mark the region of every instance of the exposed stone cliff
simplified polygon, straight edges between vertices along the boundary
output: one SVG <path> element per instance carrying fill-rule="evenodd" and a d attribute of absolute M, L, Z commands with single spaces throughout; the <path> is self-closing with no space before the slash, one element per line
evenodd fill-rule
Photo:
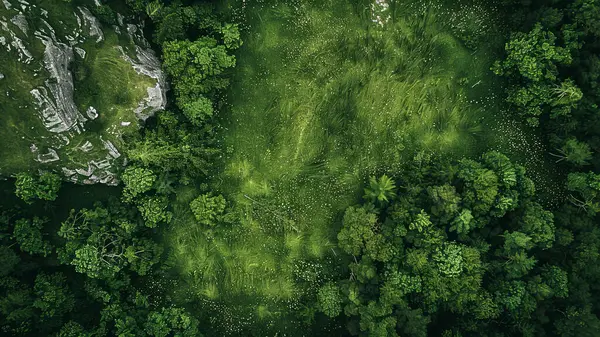
<path fill-rule="evenodd" d="M 166 105 L 166 84 L 159 60 L 143 38 L 141 25 L 129 23 L 120 14 L 114 25 L 103 24 L 89 10 L 97 5 L 91 0 L 87 7 L 73 5 L 64 1 L 2 0 L 0 4 L 0 129 L 1 135 L 0 160 L 0 175 L 8 175 L 20 171 L 37 168 L 51 169 L 62 172 L 67 179 L 77 182 L 116 184 L 115 167 L 122 164 L 120 149 L 123 135 L 137 126 Z"/>

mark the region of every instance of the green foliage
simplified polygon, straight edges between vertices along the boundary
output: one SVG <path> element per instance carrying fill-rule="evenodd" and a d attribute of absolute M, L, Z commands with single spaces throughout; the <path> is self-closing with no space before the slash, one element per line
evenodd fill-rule
<path fill-rule="evenodd" d="M 27 203 L 31 203 L 36 199 L 51 201 L 55 200 L 61 185 L 61 180 L 59 176 L 55 174 L 47 172 L 43 172 L 39 176 L 35 177 L 28 173 L 24 172 L 16 175 L 16 180 L 15 184 L 16 188 L 15 192 L 17 196 Z"/>
<path fill-rule="evenodd" d="M 48 241 L 44 240 L 42 231 L 47 220 L 35 217 L 31 220 L 27 219 L 18 219 L 15 223 L 13 234 L 14 239 L 18 243 L 21 250 L 30 254 L 37 254 L 46 257 L 52 253 L 52 246 Z"/>
<path fill-rule="evenodd" d="M 465 226 L 469 226 L 470 221 L 468 218 L 471 212 L 467 210 L 462 210 L 458 216 L 461 199 L 457 192 L 455 187 L 447 184 L 440 186 L 433 186 L 428 188 L 427 191 L 432 201 L 431 215 L 439 219 L 440 223 L 446 224 L 456 216 L 455 221 L 467 221 Z M 466 227 L 464 232 L 468 231 L 468 227 Z M 465 212 L 469 212 L 468 216 Z M 453 228 L 455 225 L 453 221 Z M 460 220 L 456 219 L 460 218 Z"/>
<path fill-rule="evenodd" d="M 149 314 L 145 326 L 145 331 L 149 336 L 160 337 L 174 336 L 189 337 L 202 337 L 198 330 L 198 321 L 181 308 L 164 308 L 158 312 L 154 311 Z"/>
<path fill-rule="evenodd" d="M 339 288 L 335 283 L 330 282 L 325 284 L 319 289 L 317 297 L 318 297 L 318 303 L 320 310 L 328 316 L 333 318 L 338 316 L 342 311 L 342 306 L 343 300 L 342 295 Z"/>
<path fill-rule="evenodd" d="M 393 336 L 397 334 L 427 336 L 429 323 L 452 315 L 460 322 L 456 331 L 462 331 L 463 323 L 468 322 L 470 327 L 463 331 L 480 331 L 492 319 L 502 318 L 512 322 L 524 322 L 531 319 L 533 313 L 544 301 L 554 296 L 563 298 L 569 294 L 567 274 L 559 267 L 539 265 L 540 251 L 552 249 L 555 238 L 554 215 L 532 200 L 536 194 L 522 167 L 514 164 L 505 156 L 496 152 L 484 153 L 479 161 L 464 159 L 454 163 L 432 161 L 416 162 L 401 172 L 399 177 L 404 183 L 396 198 L 387 203 L 362 207 L 352 206 L 347 209 L 338 236 L 338 245 L 356 261 L 349 263 L 350 274 L 349 291 L 344 293 L 345 312 L 351 322 L 357 320 L 361 330 L 371 335 Z M 435 172 L 452 172 L 444 175 L 413 174 L 425 166 Z M 387 326 L 385 322 L 396 322 L 400 325 Z"/>
<path fill-rule="evenodd" d="M 459 245 L 452 243 L 444 245 L 441 249 L 437 249 L 433 256 L 433 260 L 437 263 L 438 267 L 440 273 L 449 277 L 453 277 L 457 276 L 461 274 L 463 268 L 463 264 L 462 249 Z"/>
<path fill-rule="evenodd" d="M 125 186 L 123 192 L 125 200 L 131 201 L 139 195 L 149 191 L 153 186 L 156 179 L 156 175 L 150 170 L 145 168 L 130 166 L 125 170 L 121 176 Z"/>
<path fill-rule="evenodd" d="M 544 79 L 551 80 L 555 80 L 558 72 L 557 68 L 557 64 L 564 63 L 569 64 L 572 60 L 569 51 L 559 46 L 556 46 L 556 37 L 553 33 L 543 29 L 542 24 L 538 24 L 528 33 L 514 33 L 506 46 L 507 57 L 504 61 L 496 63 L 494 71 L 499 75 L 511 75 L 516 74 L 534 82 L 539 82 Z"/>
<path fill-rule="evenodd" d="M 511 255 L 507 256 L 507 260 L 504 265 L 504 269 L 508 278 L 512 278 L 516 279 L 521 278 L 529 273 L 537 263 L 537 260 L 532 257 L 528 256 L 527 252 L 523 251 L 519 251 Z"/>
<path fill-rule="evenodd" d="M 226 24 L 221 27 L 221 32 L 223 36 L 223 40 L 225 45 L 228 49 L 235 49 L 239 48 L 242 44 L 239 28 L 237 24 Z"/>
<path fill-rule="evenodd" d="M 349 254 L 355 255 L 359 255 L 365 250 L 367 242 L 375 235 L 373 230 L 377 220 L 375 214 L 369 213 L 365 208 L 359 207 L 355 208 L 350 206 L 345 212 L 343 220 L 343 226 L 338 235 L 338 243 L 339 247 Z"/>
<path fill-rule="evenodd" d="M 473 219 L 474 219 L 470 210 L 466 209 L 461 211 L 459 215 L 452 221 L 452 226 L 450 227 L 450 231 L 455 231 L 459 234 L 467 234 L 472 227 Z"/>
<path fill-rule="evenodd" d="M 213 104 L 211 100 L 202 96 L 197 99 L 191 102 L 187 102 L 181 105 L 182 111 L 192 124 L 199 126 L 204 122 L 212 117 L 214 112 Z"/>
<path fill-rule="evenodd" d="M 203 194 L 196 198 L 190 203 L 190 207 L 197 221 L 204 225 L 211 226 L 216 226 L 221 220 L 226 208 L 226 201 L 222 195 L 214 196 L 214 197 L 210 194 Z"/>
<path fill-rule="evenodd" d="M 7 246 L 2 245 L 0 248 L 0 278 L 10 275 L 14 271 L 15 267 L 19 264 L 20 260 L 19 256 L 10 248 Z"/>
<path fill-rule="evenodd" d="M 145 8 L 145 11 L 148 16 L 153 19 L 161 15 L 161 11 L 164 9 L 164 5 L 159 1 L 152 1 L 147 4 Z"/>
<path fill-rule="evenodd" d="M 558 149 L 559 154 L 551 154 L 558 158 L 556 162 L 564 160 L 576 166 L 582 166 L 587 165 L 592 158 L 592 153 L 590 147 L 587 143 L 580 142 L 573 138 L 566 141 L 562 148 Z"/>
<path fill-rule="evenodd" d="M 561 336 L 568 337 L 593 337 L 600 328 L 600 320 L 595 314 L 591 312 L 590 305 L 583 308 L 579 308 L 574 306 L 569 306 L 562 318 L 554 323 L 556 327 L 556 333 Z"/>
<path fill-rule="evenodd" d="M 144 220 L 147 227 L 154 228 L 160 223 L 170 223 L 172 217 L 172 213 L 166 209 L 168 209 L 168 200 L 163 197 L 144 197 L 139 201 L 137 206 Z"/>
<path fill-rule="evenodd" d="M 172 78 L 175 91 L 178 97 L 178 101 L 180 105 L 200 99 L 204 95 L 209 94 L 227 87 L 228 81 L 223 75 L 226 70 L 235 66 L 235 57 L 228 54 L 226 47 L 218 44 L 216 39 L 205 37 L 192 42 L 187 40 L 166 42 L 163 47 L 163 57 L 165 70 Z"/>
<path fill-rule="evenodd" d="M 539 125 L 539 117 L 548 109 L 551 117 L 566 116 L 570 115 L 571 110 L 582 97 L 582 93 L 572 80 L 568 79 L 563 81 L 559 79 L 558 65 L 569 65 L 572 61 L 572 57 L 568 49 L 558 46 L 556 37 L 551 31 L 545 30 L 539 22 L 529 33 L 514 33 L 506 46 L 507 58 L 501 62 L 497 62 L 493 69 L 496 74 L 511 77 L 517 84 L 510 88 L 508 94 L 508 102 L 514 104 L 530 125 L 535 126 Z"/>
<path fill-rule="evenodd" d="M 546 266 L 541 275 L 541 280 L 546 283 L 551 291 L 552 296 L 562 298 L 566 298 L 569 292 L 568 287 L 568 276 L 566 272 L 559 267 L 555 266 Z"/>
<path fill-rule="evenodd" d="M 555 234 L 554 217 L 552 213 L 543 209 L 542 206 L 536 203 L 527 203 L 524 207 L 524 214 L 521 221 L 521 230 L 531 237 L 533 243 L 540 248 L 545 249 L 551 248 L 555 239 Z"/>
<path fill-rule="evenodd" d="M 200 176 L 206 175 L 210 170 L 210 161 L 214 159 L 219 152 L 213 145 L 214 136 L 206 122 L 201 128 L 181 122 L 173 112 L 163 111 L 158 114 L 158 130 L 148 130 L 139 138 L 132 139 L 127 150 L 127 156 L 139 166 L 143 166 L 156 172 L 162 172 L 163 177 L 166 174 L 173 178 L 173 183 L 180 183 L 186 185 Z"/>
<path fill-rule="evenodd" d="M 505 231 L 504 236 L 504 240 L 503 249 L 506 254 L 510 254 L 513 252 L 519 251 L 523 249 L 527 250 L 532 249 L 533 245 L 530 237 L 523 233 L 517 231 L 513 232 L 509 232 Z"/>
<path fill-rule="evenodd" d="M 118 23 L 117 18 L 117 14 L 112 10 L 110 6 L 106 5 L 101 5 L 99 6 L 91 6 L 91 10 L 95 17 L 97 17 L 100 21 L 101 22 L 108 25 L 115 25 Z"/>
<path fill-rule="evenodd" d="M 567 187 L 569 191 L 576 193 L 570 195 L 571 202 L 576 206 L 593 215 L 600 212 L 600 202 L 597 197 L 600 196 L 600 175 L 590 172 L 588 173 L 570 173 L 568 177 Z"/>
<path fill-rule="evenodd" d="M 69 321 L 62 327 L 57 336 L 58 337 L 92 337 L 92 334 L 85 331 L 85 329 L 78 323 L 74 321 Z"/>
<path fill-rule="evenodd" d="M 390 178 L 384 175 L 378 179 L 371 177 L 369 181 L 369 187 L 364 189 L 364 198 L 371 202 L 376 202 L 383 203 L 387 202 L 395 196 L 395 186 L 394 182 Z"/>
<path fill-rule="evenodd" d="M 45 320 L 56 319 L 73 310 L 75 301 L 73 296 L 70 292 L 66 282 L 66 278 L 62 273 L 57 273 L 49 275 L 43 273 L 39 273 L 36 278 L 34 287 L 34 291 L 36 298 L 33 303 L 33 306 L 41 311 L 40 319 Z"/>
<path fill-rule="evenodd" d="M 157 263 L 163 251 L 158 246 L 139 234 L 136 227 L 131 228 L 130 220 L 124 209 L 113 205 L 111 210 L 99 207 L 92 209 L 83 209 L 78 212 L 72 211 L 68 219 L 62 223 L 58 235 L 66 241 L 64 246 L 59 249 L 59 258 L 62 263 L 73 265 L 76 271 L 85 274 L 91 278 L 110 279 L 117 273 L 127 267 L 141 275 L 146 275 L 153 265 Z"/>

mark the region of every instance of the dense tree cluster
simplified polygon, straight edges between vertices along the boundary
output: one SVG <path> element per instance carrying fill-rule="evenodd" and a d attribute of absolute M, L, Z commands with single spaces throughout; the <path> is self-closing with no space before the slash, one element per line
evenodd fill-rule
<path fill-rule="evenodd" d="M 599 154 L 600 144 L 600 118 L 598 113 L 600 65 L 598 37 L 599 32 L 597 28 L 600 17 L 600 5 L 597 1 L 589 0 L 566 1 L 559 0 L 550 2 L 533 2 L 507 1 L 507 13 L 512 13 L 510 20 L 513 32 L 506 44 L 506 58 L 496 63 L 494 71 L 498 74 L 506 77 L 510 83 L 507 100 L 524 117 L 530 125 L 542 127 L 557 159 L 577 168 L 589 168 L 590 163 L 596 171 L 600 168 Z"/>
<path fill-rule="evenodd" d="M 164 308 L 155 300 L 150 305 L 150 296 L 143 293 L 133 281 L 135 275 L 149 276 L 161 272 L 155 265 L 161 260 L 162 250 L 145 229 L 144 222 L 134 208 L 121 205 L 116 201 L 104 207 L 100 205 L 93 209 L 72 210 L 70 216 L 64 221 L 55 236 L 50 233 L 49 220 L 36 217 L 32 219 L 22 217 L 19 210 L 2 208 L 0 220 L 0 262 L 2 266 L 0 274 L 0 334 L 10 336 L 164 336 L 179 334 L 183 336 L 199 336 L 198 322 L 182 309 L 170 306 Z"/>
<path fill-rule="evenodd" d="M 569 229 L 555 224 L 554 215 L 536 202 L 534 185 L 521 166 L 511 163 L 507 157 L 497 152 L 488 152 L 478 161 L 466 159 L 450 164 L 437 160 L 415 163 L 400 174 L 397 181 L 400 188 L 396 191 L 390 178 L 372 179 L 365 193 L 365 203 L 346 209 L 338 237 L 339 247 L 352 257 L 348 266 L 351 278 L 323 285 L 318 294 L 319 309 L 333 318 L 343 313 L 350 318 L 348 325 L 351 332 L 372 336 L 427 336 L 436 328 L 448 335 L 475 334 L 480 336 L 521 335 L 533 336 L 540 332 L 555 333 L 567 319 L 561 312 L 570 308 L 565 303 L 582 295 L 580 289 L 570 290 L 569 282 L 570 266 L 551 258 L 572 244 L 573 232 Z M 387 190 L 386 198 L 374 198 L 373 194 L 382 195 Z M 577 332 L 593 331 L 583 325 Z"/>

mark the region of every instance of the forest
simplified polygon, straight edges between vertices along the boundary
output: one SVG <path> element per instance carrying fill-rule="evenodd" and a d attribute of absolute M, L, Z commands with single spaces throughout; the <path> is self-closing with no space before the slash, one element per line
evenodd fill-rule
<path fill-rule="evenodd" d="M 55 337 L 347 336 L 398 337 L 600 337 L 600 0 L 1 0 L 0 5 L 0 325 L 0 336 Z"/>

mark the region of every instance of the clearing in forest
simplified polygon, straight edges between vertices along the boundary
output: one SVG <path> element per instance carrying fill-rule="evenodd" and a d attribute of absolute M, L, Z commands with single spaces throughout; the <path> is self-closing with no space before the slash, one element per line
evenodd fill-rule
<path fill-rule="evenodd" d="M 246 32 L 229 98 L 229 107 L 224 114 L 222 139 L 226 154 L 222 168 L 212 179 L 213 189 L 221 192 L 241 214 L 242 222 L 231 227 L 207 230 L 194 222 L 186 207 L 200 192 L 190 189 L 177 192 L 181 207 L 174 229 L 168 237 L 176 264 L 189 285 L 187 295 L 200 300 L 204 313 L 215 310 L 223 333 L 237 333 L 255 324 L 291 333 L 298 321 L 288 315 L 310 320 L 311 314 L 302 311 L 302 297 L 312 296 L 337 265 L 342 253 L 336 251 L 337 220 L 345 208 L 359 200 L 364 182 L 369 176 L 396 172 L 403 163 L 420 155 L 443 153 L 452 157 L 475 156 L 492 141 L 490 128 L 499 112 L 501 93 L 489 68 L 495 58 L 491 50 L 503 44 L 495 35 L 494 10 L 470 2 L 446 6 L 432 1 L 391 1 L 387 6 L 361 1 L 287 1 L 283 2 L 245 1 L 243 11 Z"/>

